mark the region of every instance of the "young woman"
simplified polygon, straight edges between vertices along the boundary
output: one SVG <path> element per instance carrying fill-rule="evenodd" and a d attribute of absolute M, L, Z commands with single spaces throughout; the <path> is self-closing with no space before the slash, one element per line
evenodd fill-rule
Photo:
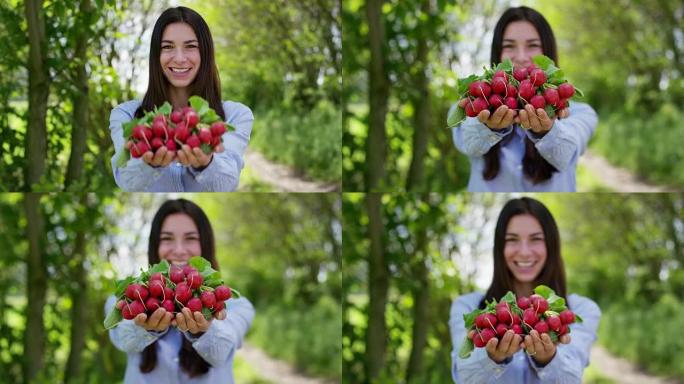
<path fill-rule="evenodd" d="M 597 124 L 597 114 L 588 104 L 571 101 L 568 108 L 561 111 L 558 118 L 551 119 L 543 109 L 535 110 L 530 104 L 518 112 L 503 105 L 492 113 L 484 109 L 477 117 L 469 117 L 453 130 L 453 138 L 456 148 L 469 157 L 471 166 L 468 190 L 472 192 L 537 191 L 576 191 L 576 169 L 579 156 L 584 152 Z M 516 68 L 531 66 L 533 56 L 544 54 L 558 63 L 555 38 L 549 24 L 541 14 L 528 7 L 509 8 L 499 19 L 494 31 L 491 53 L 491 62 L 496 64 L 507 58 L 511 60 Z"/>
<path fill-rule="evenodd" d="M 152 34 L 149 61 L 149 85 L 142 102 L 136 100 L 126 102 L 113 109 L 110 118 L 110 129 L 116 152 L 112 159 L 112 167 L 116 184 L 126 191 L 168 192 L 217 191 L 232 191 L 237 188 L 243 163 L 243 153 L 250 139 L 253 117 L 251 110 L 240 103 L 229 101 L 222 102 L 219 76 L 215 62 L 213 40 L 207 24 L 197 12 L 185 7 L 178 7 L 165 10 L 156 22 Z M 131 158 L 124 169 L 117 167 L 116 160 L 125 149 L 126 140 L 123 136 L 122 124 L 169 101 L 175 110 L 188 106 L 188 98 L 197 95 L 205 99 L 221 118 L 235 127 L 237 131 L 225 133 L 223 137 L 223 145 L 219 145 L 214 153 L 206 155 L 198 148 L 191 149 L 187 144 L 175 151 L 169 151 L 163 145 L 155 153 L 149 152 L 138 159 Z"/>
<path fill-rule="evenodd" d="M 225 310 L 216 313 L 214 319 L 206 320 L 200 312 L 191 313 L 186 307 L 174 316 L 163 308 L 158 309 L 149 317 L 141 313 L 132 320 L 124 320 L 116 327 L 110 330 L 110 338 L 115 347 L 127 353 L 128 361 L 124 382 L 128 384 L 135 383 L 171 383 L 184 382 L 201 383 L 234 383 L 232 367 L 235 351 L 240 347 L 254 317 L 254 308 L 246 298 L 230 299 L 225 302 Z M 201 208 L 189 201 L 180 199 L 167 201 L 160 207 L 153 220 L 150 233 L 148 252 L 149 263 L 154 264 L 164 260 L 176 265 L 185 265 L 190 257 L 200 255 L 211 262 L 213 269 L 219 270 L 215 257 L 215 247 L 213 231 L 209 221 Z M 106 313 L 115 305 L 116 299 L 113 295 L 106 303 Z"/>
<path fill-rule="evenodd" d="M 449 323 L 452 339 L 452 376 L 455 383 L 581 383 L 584 368 L 588 365 L 591 346 L 596 339 L 596 333 L 601 313 L 599 307 L 590 299 L 574 294 L 567 295 L 566 279 L 560 249 L 560 237 L 554 218 L 543 204 L 531 198 L 512 199 L 503 207 L 497 222 L 494 238 L 494 272 L 492 282 L 486 293 L 476 292 L 457 297 L 452 306 Z M 561 337 L 559 344 L 554 344 L 547 334 L 540 335 L 535 329 L 523 338 L 509 330 L 500 341 L 495 338 L 489 340 L 485 348 L 476 348 L 467 359 L 459 359 L 458 352 L 467 333 L 463 316 L 477 308 L 485 308 L 485 300 L 500 299 L 510 290 L 518 296 L 530 296 L 536 286 L 541 284 L 549 286 L 560 296 L 565 298 L 569 308 L 583 318 L 583 323 L 575 323 L 570 326 L 571 332 Z"/>

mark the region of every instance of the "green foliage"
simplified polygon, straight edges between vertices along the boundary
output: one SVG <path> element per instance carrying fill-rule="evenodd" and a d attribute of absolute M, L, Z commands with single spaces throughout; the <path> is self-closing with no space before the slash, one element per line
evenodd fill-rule
<path fill-rule="evenodd" d="M 269 110 L 260 115 L 255 120 L 251 145 L 271 160 L 289 165 L 310 177 L 316 179 L 331 181 L 341 180 L 341 114 L 335 106 L 328 102 L 321 102 L 312 109 L 304 114 L 287 108 Z"/>
<path fill-rule="evenodd" d="M 310 375 L 338 378 L 342 376 L 341 343 L 341 309 L 337 301 L 329 297 L 324 297 L 311 306 L 291 305 L 274 305 L 259 309 L 253 326 L 254 330 L 250 339 L 274 357 L 291 362 Z"/>
<path fill-rule="evenodd" d="M 639 113 L 612 113 L 600 121 L 597 129 L 595 141 L 592 146 L 610 161 L 615 164 L 635 171 L 651 182 L 675 186 L 684 186 L 684 170 L 679 166 L 684 160 L 684 155 L 679 144 L 684 141 L 684 131 L 677 129 L 681 124 L 684 114 L 681 110 L 672 103 L 666 102 L 656 110 L 647 114 Z"/>

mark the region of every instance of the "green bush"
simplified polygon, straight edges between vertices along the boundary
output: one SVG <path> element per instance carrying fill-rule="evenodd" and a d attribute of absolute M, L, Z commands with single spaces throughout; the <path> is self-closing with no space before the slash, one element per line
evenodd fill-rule
<path fill-rule="evenodd" d="M 653 182 L 679 186 L 684 186 L 684 170 L 680 165 L 684 159 L 684 153 L 681 149 L 681 144 L 684 140 L 684 130 L 680 129 L 684 113 L 670 103 L 663 103 L 659 110 L 648 114 L 631 114 L 620 113 L 612 114 L 605 118 L 600 119 L 596 133 L 595 142 L 592 146 L 611 162 L 634 171 L 645 178 Z"/>
<path fill-rule="evenodd" d="M 671 295 L 664 295 L 659 301 L 649 306 L 634 306 L 626 303 L 612 306 L 603 313 L 599 330 L 599 342 L 612 353 L 628 359 L 644 367 L 653 373 L 676 377 L 680 379 L 684 378 L 684 338 L 678 336 L 677 324 L 684 324 L 684 310 L 680 300 Z"/>
<path fill-rule="evenodd" d="M 257 311 L 250 340 L 261 347 L 270 355 L 276 358 L 288 361 L 307 374 L 335 378 L 340 378 L 342 373 L 341 344 L 341 305 L 329 297 L 324 297 L 312 306 L 293 306 L 275 305 Z"/>
<path fill-rule="evenodd" d="M 341 142 L 342 138 L 341 125 L 341 113 L 337 107 L 330 102 L 322 101 L 312 110 L 307 113 L 302 113 L 296 110 L 278 109 L 273 109 L 263 113 L 255 112 L 255 120 L 251 145 L 271 160 L 291 166 L 311 178 L 328 181 L 341 181 Z"/>

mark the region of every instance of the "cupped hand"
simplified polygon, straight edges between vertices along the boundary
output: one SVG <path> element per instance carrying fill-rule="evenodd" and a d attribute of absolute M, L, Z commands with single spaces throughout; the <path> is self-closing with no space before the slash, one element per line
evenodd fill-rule
<path fill-rule="evenodd" d="M 495 337 L 489 340 L 486 345 L 485 348 L 490 359 L 497 363 L 500 363 L 512 356 L 521 349 L 522 339 L 520 335 L 516 334 L 511 330 L 508 330 L 500 341 Z"/>
<path fill-rule="evenodd" d="M 536 330 L 532 330 L 529 335 L 525 336 L 524 343 L 524 347 L 527 353 L 540 365 L 546 365 L 552 360 L 555 355 L 557 346 L 552 341 L 548 334 L 539 334 Z M 563 344 L 568 344 L 571 340 L 570 335 L 567 334 L 560 337 L 559 342 Z"/>
<path fill-rule="evenodd" d="M 175 326 L 182 332 L 189 332 L 193 334 L 197 334 L 206 332 L 211 324 L 212 319 L 207 320 L 202 313 L 198 311 L 192 313 L 189 308 L 185 307 L 181 311 L 177 313 L 175 318 L 171 324 Z M 217 320 L 224 320 L 226 317 L 225 309 L 215 313 L 214 316 Z"/>
<path fill-rule="evenodd" d="M 153 312 L 151 316 L 148 317 L 145 313 L 138 314 L 133 320 L 136 325 L 140 326 L 149 331 L 163 331 L 167 329 L 171 324 L 173 316 L 172 313 L 168 312 L 163 308 L 159 308 Z"/>
<path fill-rule="evenodd" d="M 487 109 L 481 111 L 477 116 L 478 120 L 491 129 L 503 129 L 509 127 L 514 121 L 517 115 L 516 110 L 511 109 L 504 105 L 501 105 L 495 110 L 493 114 Z M 462 99 L 458 104 L 459 106 L 464 107 L 468 100 L 469 99 Z"/>
<path fill-rule="evenodd" d="M 223 143 L 215 147 L 212 153 L 205 154 L 200 147 L 192 148 L 186 144 L 180 148 L 177 154 L 178 161 L 185 166 L 191 166 L 194 168 L 203 168 L 207 166 L 212 160 L 214 152 L 219 153 L 224 151 Z"/>
<path fill-rule="evenodd" d="M 154 167 L 164 167 L 169 165 L 174 159 L 176 152 L 174 151 L 170 151 L 164 146 L 162 146 L 154 153 L 150 151 L 145 152 L 141 158 L 144 162 Z M 126 148 L 130 151 L 131 142 L 126 143 Z"/>

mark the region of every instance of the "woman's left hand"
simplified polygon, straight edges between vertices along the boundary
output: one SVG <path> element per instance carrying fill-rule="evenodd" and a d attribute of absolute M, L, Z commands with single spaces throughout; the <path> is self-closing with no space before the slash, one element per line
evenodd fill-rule
<path fill-rule="evenodd" d="M 180 331 L 185 332 L 189 332 L 193 334 L 203 333 L 208 330 L 212 319 L 207 320 L 201 312 L 191 312 L 189 308 L 185 307 L 180 312 L 176 314 L 176 318 L 173 325 L 177 326 Z"/>
<path fill-rule="evenodd" d="M 177 151 L 176 157 L 181 164 L 185 166 L 192 166 L 193 168 L 200 169 L 206 167 L 211 161 L 213 157 L 214 152 L 218 153 L 223 152 L 224 149 L 222 144 L 220 144 L 216 147 L 212 153 L 205 154 L 200 147 L 192 148 L 187 145 L 182 145 L 181 149 Z"/>
<path fill-rule="evenodd" d="M 551 361 L 555 355 L 556 351 L 556 345 L 551 340 L 549 334 L 544 334 L 540 335 L 536 330 L 532 330 L 529 335 L 525 336 L 523 343 L 526 351 L 539 365 L 546 365 Z M 562 335 L 559 341 L 564 344 L 570 343 L 570 335 Z"/>
<path fill-rule="evenodd" d="M 534 133 L 541 134 L 547 133 L 553 125 L 553 120 L 549 118 L 549 117 L 545 110 L 540 108 L 535 110 L 531 104 L 527 104 L 524 108 L 519 111 L 516 121 L 521 124 L 522 128 L 527 129 L 531 129 Z"/>

